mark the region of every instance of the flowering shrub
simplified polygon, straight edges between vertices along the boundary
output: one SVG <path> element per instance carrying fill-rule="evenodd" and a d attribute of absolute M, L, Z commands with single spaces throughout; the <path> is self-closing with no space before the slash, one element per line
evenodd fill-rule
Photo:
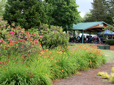
<path fill-rule="evenodd" d="M 33 32 L 31 33 L 36 32 L 41 36 L 44 36 L 42 37 L 44 38 L 41 40 L 42 39 L 38 40 L 40 41 L 43 48 L 50 49 L 60 46 L 65 49 L 67 48 L 69 39 L 69 35 L 67 33 L 63 33 L 63 32 L 62 28 L 57 26 L 58 27 L 54 26 L 53 27 L 52 25 L 50 30 L 47 25 L 41 25 L 40 28 L 36 29 L 30 29 L 29 32 Z M 43 38 L 41 37 L 39 37 L 41 38 Z"/>
<path fill-rule="evenodd" d="M 39 38 L 41 39 L 44 37 L 40 36 L 40 38 L 39 35 L 34 33 L 30 33 L 26 31 L 25 31 L 24 27 L 23 29 L 19 27 L 19 26 L 15 28 L 11 28 L 9 25 L 6 30 L 4 27 L 1 27 L 0 30 L 1 34 L 0 32 L 1 36 L 0 37 L 0 55 L 2 56 L 4 55 L 10 57 L 8 56 L 14 55 L 18 55 L 20 53 L 25 56 L 29 55 L 29 54 L 34 52 L 36 51 L 40 51 L 42 48 L 39 42 Z"/>

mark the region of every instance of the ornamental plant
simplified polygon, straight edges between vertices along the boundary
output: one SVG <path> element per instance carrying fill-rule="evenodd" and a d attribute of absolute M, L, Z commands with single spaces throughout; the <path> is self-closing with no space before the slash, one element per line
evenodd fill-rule
<path fill-rule="evenodd" d="M 45 49 L 38 52 L 39 51 L 35 51 L 35 52 L 30 54 L 26 57 L 24 57 L 19 53 L 21 55 L 12 55 L 12 57 L 5 58 L 1 57 L 0 64 L 1 65 L 0 70 L 0 85 L 14 85 L 12 84 L 21 85 L 51 85 L 52 83 L 51 79 L 52 80 L 60 78 L 65 78 L 71 76 L 73 73 L 77 73 L 78 70 L 85 70 L 89 68 L 94 68 L 98 67 L 104 63 L 106 63 L 105 57 L 102 55 L 101 51 L 98 50 L 93 48 L 89 48 L 89 46 L 87 45 L 79 45 L 81 46 L 76 46 L 73 48 L 69 47 L 65 50 L 60 46 L 54 49 Z M 91 67 L 90 65 L 91 63 Z M 69 48 L 71 49 L 68 49 Z"/>
<path fill-rule="evenodd" d="M 111 76 L 110 81 L 114 83 L 114 73 L 111 73 Z"/>
<path fill-rule="evenodd" d="M 51 26 L 51 29 L 48 28 L 49 26 L 45 24 L 41 24 L 40 26 L 41 27 L 37 29 L 38 30 L 38 34 L 44 37 L 43 38 L 41 41 L 41 39 L 39 40 L 41 44 L 41 46 L 45 49 L 52 49 L 57 47 L 60 46 L 65 49 L 68 47 L 69 35 L 67 33 L 63 33 L 63 29 L 61 27 L 57 26 Z M 35 29 L 33 29 L 35 30 L 37 30 Z"/>
<path fill-rule="evenodd" d="M 109 76 L 105 71 L 101 76 L 106 79 L 109 79 Z"/>
<path fill-rule="evenodd" d="M 110 77 L 107 72 L 98 72 L 98 76 L 102 76 L 102 78 L 106 79 L 110 79 L 108 78 Z"/>
<path fill-rule="evenodd" d="M 25 56 L 26 56 L 36 51 L 38 51 L 42 50 L 42 48 L 39 42 L 39 39 L 40 39 L 44 38 L 40 36 L 40 38 L 39 35 L 34 33 L 30 33 L 26 31 L 25 30 L 24 28 L 20 28 L 20 26 L 15 27 L 17 28 L 11 28 L 9 25 L 5 30 L 5 26 L 3 27 L 1 27 L 0 30 L 1 34 L 0 32 L 0 55 L 3 56 L 8 56 L 8 57 L 12 55 L 18 55 L 20 53 Z M 14 25 L 14 23 L 11 24 Z"/>
<path fill-rule="evenodd" d="M 101 76 L 105 73 L 103 72 L 97 72 L 99 73 L 96 75 Z"/>

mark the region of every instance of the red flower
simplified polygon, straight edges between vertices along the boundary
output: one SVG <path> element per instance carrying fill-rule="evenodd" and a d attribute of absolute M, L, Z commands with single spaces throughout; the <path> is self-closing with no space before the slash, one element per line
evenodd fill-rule
<path fill-rule="evenodd" d="M 40 39 L 44 38 L 42 37 L 44 36 L 39 36 Z"/>

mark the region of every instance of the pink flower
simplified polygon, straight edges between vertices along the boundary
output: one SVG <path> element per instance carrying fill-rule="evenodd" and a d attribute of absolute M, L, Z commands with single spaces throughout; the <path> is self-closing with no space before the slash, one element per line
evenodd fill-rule
<path fill-rule="evenodd" d="M 13 34 L 11 34 L 11 37 L 15 35 Z"/>
<path fill-rule="evenodd" d="M 25 36 L 26 39 L 29 37 Z"/>
<path fill-rule="evenodd" d="M 2 43 L 0 46 L 2 47 Z"/>
<path fill-rule="evenodd" d="M 13 31 L 9 31 L 9 33 L 15 33 Z"/>
<path fill-rule="evenodd" d="M 4 42 L 3 40 L 3 44 L 6 44 L 5 40 Z"/>
<path fill-rule="evenodd" d="M 29 38 L 31 36 L 29 33 Z"/>
<path fill-rule="evenodd" d="M 35 36 L 36 36 L 36 34 L 32 34 Z"/>
<path fill-rule="evenodd" d="M 4 23 L 4 28 L 6 26 Z"/>
<path fill-rule="evenodd" d="M 24 48 L 24 45 L 21 46 Z"/>
<path fill-rule="evenodd" d="M 22 36 L 17 36 L 20 38 Z"/>
<path fill-rule="evenodd" d="M 1 39 L 0 42 L 2 42 Z"/>
<path fill-rule="evenodd" d="M 40 36 L 38 37 L 41 39 L 44 37 Z"/>
<path fill-rule="evenodd" d="M 20 43 L 21 42 L 24 40 L 20 39 Z"/>
<path fill-rule="evenodd" d="M 14 42 L 13 40 L 12 42 Z"/>

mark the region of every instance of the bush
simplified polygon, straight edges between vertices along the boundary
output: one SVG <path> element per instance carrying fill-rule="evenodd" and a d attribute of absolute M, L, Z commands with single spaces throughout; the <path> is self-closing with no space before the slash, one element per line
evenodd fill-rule
<path fill-rule="evenodd" d="M 43 38 L 41 41 L 40 39 L 41 45 L 44 49 L 50 49 L 60 46 L 65 49 L 67 48 L 69 39 L 69 35 L 67 33 L 63 33 L 63 32 L 62 28 L 57 26 L 58 27 L 54 26 L 51 26 L 51 29 L 48 28 L 48 25 L 40 25 L 40 28 L 36 29 L 31 29 L 28 31 L 32 33 L 37 31 L 39 35 L 43 36 Z"/>
<path fill-rule="evenodd" d="M 114 39 L 109 39 L 105 42 L 110 45 L 114 45 Z"/>
<path fill-rule="evenodd" d="M 32 33 L 30 34 L 29 32 L 25 31 L 24 27 L 22 30 L 19 26 L 15 28 L 11 28 L 9 25 L 6 29 L 6 26 L 1 26 L 0 31 L 1 32 L 0 35 L 0 54 L 2 57 L 6 57 L 7 55 L 7 57 L 15 55 L 16 56 L 20 54 L 23 54 L 21 55 L 26 56 L 33 52 L 42 50 L 42 48 L 39 42 L 40 37 L 39 36 L 39 35 L 34 33 L 33 35 Z M 11 24 L 14 25 L 14 24 L 15 23 Z"/>

